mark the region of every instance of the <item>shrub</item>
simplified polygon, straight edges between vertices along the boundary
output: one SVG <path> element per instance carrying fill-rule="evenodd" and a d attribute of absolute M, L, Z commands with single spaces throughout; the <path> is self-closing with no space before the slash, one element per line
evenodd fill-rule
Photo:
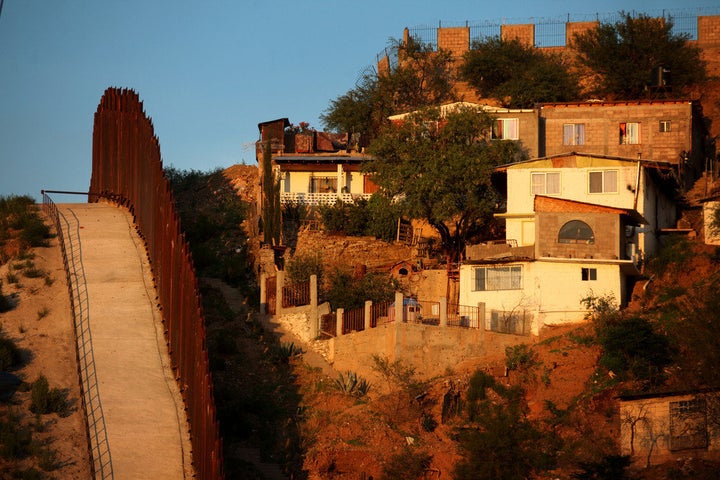
<path fill-rule="evenodd" d="M 506 357 L 506 366 L 511 370 L 518 370 L 523 372 L 527 371 L 537 364 L 537 353 L 532 348 L 525 344 L 519 344 L 521 345 L 510 346 L 506 347 L 505 351 Z"/>
<path fill-rule="evenodd" d="M 630 478 L 625 470 L 630 466 L 630 456 L 616 455 L 611 455 L 604 457 L 600 462 L 581 462 L 580 467 L 583 471 L 572 474 L 572 478 L 578 480 L 625 480 Z"/>
<path fill-rule="evenodd" d="M 31 452 L 32 438 L 32 433 L 30 429 L 21 424 L 18 417 L 10 413 L 6 418 L 0 421 L 0 455 L 6 459 L 18 459 L 26 457 Z"/>
<path fill-rule="evenodd" d="M 375 192 L 370 198 L 367 204 L 368 215 L 369 217 L 367 234 L 383 240 L 389 242 L 393 241 L 396 236 L 398 220 L 401 216 L 400 207 L 383 195 Z"/>
<path fill-rule="evenodd" d="M 424 412 L 422 416 L 421 424 L 424 431 L 428 432 L 432 432 L 438 427 L 438 423 L 430 413 Z"/>
<path fill-rule="evenodd" d="M 401 360 L 390 362 L 387 357 L 382 357 L 378 355 L 373 355 L 373 364 L 372 369 L 378 373 L 392 386 L 398 387 L 406 391 L 412 396 L 419 394 L 424 390 L 426 383 L 418 380 L 416 374 L 415 368 L 407 364 Z"/>
<path fill-rule="evenodd" d="M 340 372 L 338 379 L 335 380 L 334 387 L 338 390 L 345 394 L 353 396 L 357 398 L 361 398 L 367 395 L 370 389 L 371 385 L 368 381 L 354 372 L 348 371 L 345 376 Z"/>
<path fill-rule="evenodd" d="M 2 288 L 2 280 L 0 280 L 0 313 L 8 311 L 12 308 L 12 305 L 9 299 L 3 295 Z"/>
<path fill-rule="evenodd" d="M 295 346 L 293 342 L 289 343 L 285 342 L 277 342 L 272 344 L 270 349 L 271 357 L 275 362 L 288 364 L 290 358 L 300 353 L 301 353 L 301 349 Z"/>
<path fill-rule="evenodd" d="M 47 247 L 49 244 L 48 240 L 51 236 L 49 227 L 35 213 L 25 221 L 20 237 L 23 244 L 30 247 Z"/>
<path fill-rule="evenodd" d="M 30 411 L 34 413 L 44 414 L 53 413 L 57 413 L 63 416 L 67 411 L 67 406 L 66 395 L 60 390 L 56 388 L 50 389 L 48 380 L 44 375 L 40 375 L 38 379 L 33 384 L 31 391 L 31 402 Z"/>
<path fill-rule="evenodd" d="M 399 284 L 393 278 L 386 274 L 376 273 L 370 273 L 360 278 L 353 277 L 347 270 L 336 269 L 330 276 L 328 289 L 322 297 L 329 302 L 334 309 L 341 308 L 348 309 L 359 308 L 363 306 L 367 300 L 379 302 L 392 300 Z"/>
<path fill-rule="evenodd" d="M 22 363 L 22 356 L 20 351 L 15 342 L 0 332 L 0 371 L 5 371 L 18 366 Z"/>
<path fill-rule="evenodd" d="M 426 470 L 430 467 L 433 458 L 430 454 L 420 451 L 414 451 L 406 446 L 402 452 L 392 456 L 384 466 L 381 480 L 393 480 L 397 479 L 416 480 L 424 478 Z"/>
<path fill-rule="evenodd" d="M 665 380 L 664 368 L 672 363 L 672 350 L 668 338 L 654 331 L 653 325 L 647 320 L 639 317 L 631 317 L 599 326 L 597 331 L 598 339 L 603 350 L 600 362 L 604 367 L 618 375 L 621 379 L 626 379 L 628 374 L 639 380 L 648 382 L 653 385 L 659 385 Z"/>
<path fill-rule="evenodd" d="M 649 260 L 648 265 L 649 272 L 661 277 L 667 272 L 675 272 L 680 270 L 688 259 L 693 256 L 693 249 L 687 237 L 683 236 L 671 236 L 657 255 Z"/>
<path fill-rule="evenodd" d="M 319 207 L 319 213 L 325 230 L 336 233 L 346 233 L 346 226 L 348 222 L 348 210 L 342 201 L 338 201 L 333 205 L 324 205 Z"/>
<path fill-rule="evenodd" d="M 321 280 L 323 272 L 322 261 L 321 255 L 319 254 L 304 256 L 293 256 L 286 266 L 286 271 L 287 279 L 292 283 L 300 283 L 309 281 L 309 280 L 312 275 L 316 275 L 318 279 L 318 285 L 322 285 Z"/>

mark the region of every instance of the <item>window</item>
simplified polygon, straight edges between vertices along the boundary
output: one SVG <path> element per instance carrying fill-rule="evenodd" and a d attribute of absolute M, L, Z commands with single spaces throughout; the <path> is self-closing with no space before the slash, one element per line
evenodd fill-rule
<path fill-rule="evenodd" d="M 708 444 L 707 427 L 707 415 L 706 402 L 703 398 L 683 401 L 670 402 L 670 450 L 677 450 L 701 448 L 707 448 Z"/>
<path fill-rule="evenodd" d="M 517 118 L 512 118 L 510 119 L 496 119 L 493 124 L 492 133 L 492 139 L 513 140 L 519 139 L 519 122 Z"/>
<path fill-rule="evenodd" d="M 337 192 L 337 177 L 312 177 L 310 184 L 310 193 L 333 193 Z"/>
<path fill-rule="evenodd" d="M 659 132 L 663 133 L 672 131 L 671 130 L 671 121 L 669 120 L 660 120 L 659 125 Z"/>
<path fill-rule="evenodd" d="M 618 170 L 608 170 L 606 171 L 592 171 L 588 173 L 589 186 L 588 189 L 589 193 L 618 193 Z"/>
<path fill-rule="evenodd" d="M 538 172 L 536 173 L 531 173 L 531 192 L 535 195 L 555 195 L 560 194 L 560 172 Z"/>
<path fill-rule="evenodd" d="M 597 269 L 595 268 L 582 268 L 581 271 L 581 280 L 584 281 L 593 281 L 597 280 Z"/>
<path fill-rule="evenodd" d="M 564 124 L 563 129 L 563 145 L 584 145 L 584 124 Z"/>
<path fill-rule="evenodd" d="M 474 269 L 475 280 L 474 291 L 516 290 L 522 288 L 522 266 L 518 265 L 512 266 L 484 267 L 478 267 Z"/>
<path fill-rule="evenodd" d="M 620 123 L 619 130 L 619 144 L 640 144 L 640 123 Z"/>
<path fill-rule="evenodd" d="M 573 220 L 564 224 L 561 228 L 558 235 L 558 243 L 571 244 L 594 244 L 594 233 L 590 226 L 584 222 L 579 220 Z"/>

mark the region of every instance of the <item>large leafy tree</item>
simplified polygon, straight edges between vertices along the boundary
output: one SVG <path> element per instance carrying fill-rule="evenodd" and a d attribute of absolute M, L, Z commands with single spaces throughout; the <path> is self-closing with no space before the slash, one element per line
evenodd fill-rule
<path fill-rule="evenodd" d="M 672 32 L 673 24 L 672 19 L 653 18 L 643 15 L 635 17 L 621 11 L 622 20 L 612 24 L 600 24 L 594 29 L 575 35 L 572 44 L 578 55 L 578 62 L 596 76 L 590 93 L 620 99 L 637 99 L 648 98 L 658 94 L 653 88 L 657 69 L 662 68 L 669 70 L 670 84 L 674 96 L 687 94 L 689 87 L 703 81 L 706 77 L 705 65 L 700 56 L 700 48 L 687 42 L 687 35 L 677 35 Z"/>
<path fill-rule="evenodd" d="M 443 247 L 452 262 L 459 260 L 467 239 L 477 236 L 487 237 L 498 195 L 491 182 L 491 176 L 495 166 L 525 158 L 520 143 L 488 140 L 493 119 L 482 110 L 465 107 L 448 113 L 441 119 L 439 109 L 427 109 L 411 114 L 400 123 L 387 126 L 370 146 L 370 153 L 374 158 L 362 167 L 373 175 L 373 180 L 386 194 L 402 200 L 405 212 L 411 218 L 425 219 L 440 235 Z"/>
<path fill-rule="evenodd" d="M 455 81 L 452 54 L 443 50 L 434 51 L 430 45 L 421 43 L 411 37 L 405 42 L 394 40 L 398 55 L 398 65 L 386 71 L 369 70 L 363 73 L 353 89 L 331 101 L 328 108 L 320 118 L 326 128 L 339 131 L 365 133 L 373 137 L 377 136 L 390 115 L 406 112 L 454 100 L 453 88 Z"/>
<path fill-rule="evenodd" d="M 579 91 L 577 78 L 573 75 L 560 55 L 543 51 L 523 44 L 517 40 L 504 40 L 495 37 L 473 44 L 473 48 L 465 54 L 463 63 L 460 67 L 460 76 L 474 88 L 480 97 L 495 98 L 508 108 L 528 108 L 539 102 L 571 101 L 576 99 Z"/>

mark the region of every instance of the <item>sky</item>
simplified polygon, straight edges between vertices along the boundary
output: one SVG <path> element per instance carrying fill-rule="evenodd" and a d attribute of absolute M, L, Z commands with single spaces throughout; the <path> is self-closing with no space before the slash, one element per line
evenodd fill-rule
<path fill-rule="evenodd" d="M 323 129 L 320 117 L 332 100 L 353 88 L 361 72 L 376 63 L 376 56 L 394 38 L 401 38 L 405 27 L 449 25 L 477 22 L 533 23 L 537 19 L 588 14 L 612 14 L 624 10 L 651 14 L 664 10 L 712 8 L 718 10 L 715 0 L 607 0 L 603 2 L 579 2 L 575 0 L 528 0 L 506 3 L 484 0 L 363 0 L 352 2 L 325 0 L 288 1 L 282 0 L 0 0 L 0 196 L 28 194 L 40 201 L 40 190 L 88 191 L 91 173 L 93 116 L 106 87 L 130 88 L 137 91 L 158 136 L 164 165 L 181 169 L 206 171 L 238 164 L 255 165 L 254 144 L 258 139 L 258 122 L 287 117 L 292 123 L 309 122 L 312 128 Z M 84 201 L 83 197 L 55 197 L 56 202 Z"/>

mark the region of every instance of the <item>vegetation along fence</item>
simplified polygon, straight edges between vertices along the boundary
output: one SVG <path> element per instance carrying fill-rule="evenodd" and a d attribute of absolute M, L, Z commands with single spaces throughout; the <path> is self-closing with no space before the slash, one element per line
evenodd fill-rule
<path fill-rule="evenodd" d="M 54 223 L 62 255 L 74 324 L 81 395 L 81 406 L 83 410 L 86 427 L 91 469 L 94 479 L 113 479 L 114 475 L 103 410 L 98 387 L 89 321 L 88 295 L 82 258 L 80 254 L 79 231 L 80 226 L 76 218 L 68 218 L 61 216 L 55 204 L 45 191 L 43 191 L 43 208 Z"/>
<path fill-rule="evenodd" d="M 182 234 L 169 183 L 163 172 L 159 143 L 150 119 L 146 116 L 138 96 L 133 90 L 110 88 L 105 91 L 97 110 L 94 122 L 91 191 L 127 207 L 133 215 L 147 249 L 152 268 L 172 363 L 180 383 L 190 425 L 194 468 L 197 479 L 223 478 L 222 447 L 214 402 L 212 378 L 210 374 L 201 296 L 188 244 Z"/>

